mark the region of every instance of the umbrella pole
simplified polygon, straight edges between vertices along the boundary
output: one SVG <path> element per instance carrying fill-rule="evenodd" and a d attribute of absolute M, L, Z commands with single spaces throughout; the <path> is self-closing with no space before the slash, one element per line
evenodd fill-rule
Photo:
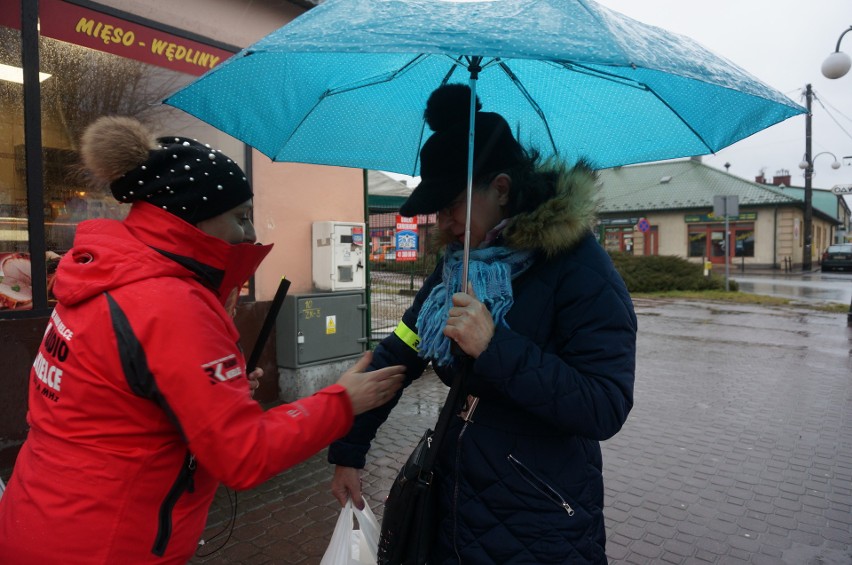
<path fill-rule="evenodd" d="M 470 72 L 469 86 L 471 90 L 469 120 L 469 136 L 467 166 L 466 199 L 466 211 L 462 269 L 461 292 L 467 291 L 470 247 L 471 204 L 472 198 L 473 168 L 475 133 L 476 91 L 478 76 L 480 69 L 481 57 L 473 57 L 468 68 Z"/>

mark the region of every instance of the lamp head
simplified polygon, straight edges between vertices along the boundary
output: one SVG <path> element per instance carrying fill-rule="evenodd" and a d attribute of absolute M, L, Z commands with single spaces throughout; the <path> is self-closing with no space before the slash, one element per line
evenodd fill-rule
<path fill-rule="evenodd" d="M 804 160 L 799 163 L 799 168 L 804 170 L 808 168 L 808 162 L 805 160 Z"/>
<path fill-rule="evenodd" d="M 852 58 L 846 53 L 839 51 L 835 51 L 828 56 L 824 61 L 821 68 L 823 75 L 830 79 L 835 79 L 843 77 L 849 71 L 852 66 Z"/>
<path fill-rule="evenodd" d="M 832 164 L 831 167 L 836 170 L 837 168 L 838 170 L 841 166 L 840 162 L 839 162 L 835 160 Z"/>

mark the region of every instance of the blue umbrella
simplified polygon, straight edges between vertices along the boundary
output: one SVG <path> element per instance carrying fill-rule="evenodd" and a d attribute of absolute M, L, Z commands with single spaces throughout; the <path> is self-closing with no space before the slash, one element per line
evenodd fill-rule
<path fill-rule="evenodd" d="M 483 110 L 501 113 L 514 128 L 520 143 L 571 163 L 584 156 L 599 168 L 711 153 L 806 110 L 736 66 L 687 38 L 634 20 L 588 0 L 327 0 L 239 53 L 164 100 L 250 145 L 276 161 L 302 162 L 391 171 L 416 176 L 419 172 L 419 150 L 430 134 L 422 116 L 427 97 L 437 86 L 450 82 L 468 82 L 482 102 Z"/>
<path fill-rule="evenodd" d="M 431 0 L 328 0 L 247 48 L 165 100 L 252 146 L 274 160 L 348 166 L 418 175 L 418 150 L 429 134 L 422 117 L 426 99 L 443 82 L 468 82 L 470 66 L 481 56 L 477 90 L 485 111 L 499 112 L 518 130 L 523 144 L 571 161 L 583 154 L 600 168 L 711 153 L 806 110 L 728 61 L 712 53 L 690 39 L 636 21 L 587 0 L 505 0 L 470 2 Z"/>

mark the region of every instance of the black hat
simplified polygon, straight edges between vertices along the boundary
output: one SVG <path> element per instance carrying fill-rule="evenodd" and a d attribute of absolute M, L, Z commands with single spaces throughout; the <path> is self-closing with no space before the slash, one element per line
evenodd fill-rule
<path fill-rule="evenodd" d="M 146 201 L 163 209 L 192 224 L 217 216 L 239 205 L 253 197 L 252 189 L 243 171 L 234 161 L 219 151 L 192 139 L 180 137 L 161 137 L 154 144 L 146 127 L 135 119 L 122 117 L 103 117 L 94 122 L 83 135 L 82 150 L 84 162 L 96 177 L 108 182 L 113 196 L 120 202 Z"/>
<path fill-rule="evenodd" d="M 449 84 L 438 88 L 429 97 L 424 115 L 428 125 L 435 132 L 422 147 L 420 154 L 421 167 L 420 171 L 421 181 L 400 209 L 400 215 L 407 216 L 437 212 L 449 205 L 457 195 L 466 188 L 469 135 L 470 91 L 468 86 L 460 84 Z M 500 114 L 480 111 L 481 105 L 477 97 L 476 106 L 473 160 L 473 178 L 478 179 L 487 174 L 506 170 L 523 162 L 526 153 L 513 135 L 508 123 Z"/>

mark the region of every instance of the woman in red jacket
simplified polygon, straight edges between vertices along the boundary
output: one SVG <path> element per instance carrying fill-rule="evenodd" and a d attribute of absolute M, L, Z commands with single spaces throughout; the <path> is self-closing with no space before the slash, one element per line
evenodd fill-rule
<path fill-rule="evenodd" d="M 58 266 L 54 289 L 58 304 L 51 316 L 29 378 L 29 435 L 18 456 L 13 474 L 0 503 L 0 562 L 6 564 L 61 563 L 185 563 L 193 555 L 205 525 L 208 509 L 220 482 L 234 489 L 248 489 L 309 457 L 348 431 L 355 415 L 382 404 L 400 387 L 402 366 L 365 373 L 369 353 L 344 374 L 337 383 L 307 398 L 266 411 L 250 399 L 249 383 L 235 325 L 224 308 L 272 247 L 256 245 L 251 219 L 252 191 L 240 167 L 220 152 L 184 138 L 153 138 L 137 120 L 111 117 L 98 119 L 84 134 L 81 147 L 84 163 L 96 179 L 107 183 L 116 199 L 133 204 L 125 221 L 94 219 L 79 224 L 74 245 Z"/>

